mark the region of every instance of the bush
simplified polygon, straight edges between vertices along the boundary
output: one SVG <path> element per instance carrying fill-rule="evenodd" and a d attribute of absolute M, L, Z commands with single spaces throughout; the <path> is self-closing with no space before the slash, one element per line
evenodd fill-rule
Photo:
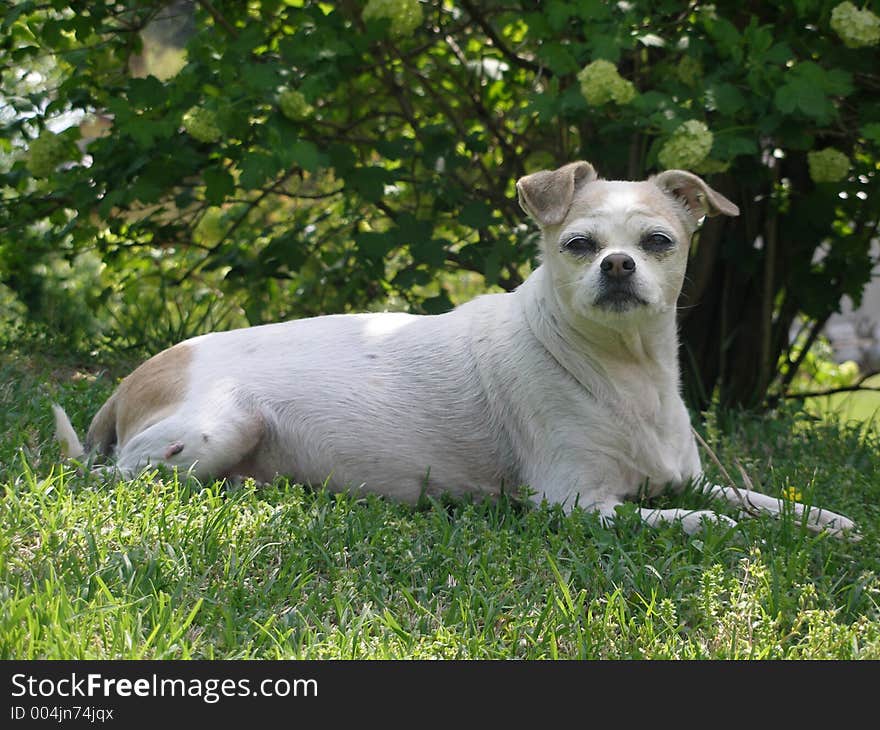
<path fill-rule="evenodd" d="M 788 339 L 791 322 L 803 315 L 816 333 L 845 293 L 857 301 L 873 267 L 867 246 L 877 227 L 877 149 L 880 142 L 880 105 L 876 102 L 877 8 L 813 1 L 761 5 L 651 2 L 394 2 L 344 3 L 213 2 L 209 14 L 200 3 L 175 2 L 165 21 L 166 3 L 125 1 L 107 4 L 19 2 L 2 20 L 3 150 L 16 161 L 1 167 L 0 262 L 2 281 L 39 317 L 33 293 L 42 275 L 33 267 L 59 255 L 73 262 L 82 250 L 96 248 L 106 265 L 98 306 L 122 306 L 131 287 L 221 290 L 254 324 L 281 317 L 393 306 L 427 313 L 446 310 L 458 300 L 455 284 L 463 271 L 482 278 L 483 288 L 514 289 L 537 261 L 536 236 L 516 204 L 513 183 L 526 173 L 580 158 L 591 160 L 605 177 L 639 178 L 673 164 L 690 166 L 742 208 L 738 220 L 707 222 L 694 245 L 681 316 L 687 391 L 692 403 L 756 405 L 789 385 L 782 371 L 799 365 Z M 33 171 L 26 149 L 52 130 L 81 117 L 83 159 Z M 184 27 L 186 61 L 146 74 L 147 58 L 166 58 L 155 47 L 179 42 Z M 48 81 L 33 89 L 34 68 Z M 198 233 L 207 216 L 212 235 Z"/>

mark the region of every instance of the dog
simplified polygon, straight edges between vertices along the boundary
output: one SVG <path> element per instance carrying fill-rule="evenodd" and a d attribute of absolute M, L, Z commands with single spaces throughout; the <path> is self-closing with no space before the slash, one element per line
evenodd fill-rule
<path fill-rule="evenodd" d="M 680 394 L 676 310 L 693 234 L 705 216 L 740 214 L 737 206 L 693 173 L 671 169 L 641 182 L 601 180 L 590 163 L 581 161 L 522 177 L 516 185 L 520 205 L 542 230 L 542 262 L 514 292 L 483 295 L 444 314 L 430 316 L 393 313 L 330 315 L 202 335 L 177 344 L 146 361 L 125 378 L 93 418 L 83 447 L 62 408 L 54 406 L 57 433 L 65 456 L 114 455 L 115 469 L 128 478 L 157 463 L 189 471 L 199 479 L 251 477 L 264 483 L 280 475 L 335 490 L 355 489 L 414 504 L 424 494 L 495 496 L 527 485 L 531 499 L 597 511 L 605 521 L 613 521 L 616 507 L 627 500 L 691 484 L 752 514 L 793 511 L 808 528 L 841 536 L 855 529 L 847 517 L 751 491 L 706 483 L 688 413 Z M 639 509 L 646 524 L 676 521 L 691 535 L 709 521 L 735 525 L 733 519 L 709 510 Z"/>

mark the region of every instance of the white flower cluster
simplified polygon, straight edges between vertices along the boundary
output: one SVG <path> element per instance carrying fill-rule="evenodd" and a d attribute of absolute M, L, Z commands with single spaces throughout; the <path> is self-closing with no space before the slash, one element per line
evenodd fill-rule
<path fill-rule="evenodd" d="M 704 72 L 702 65 L 699 61 L 691 56 L 684 56 L 679 62 L 675 70 L 677 76 L 680 81 L 686 85 L 692 87 L 697 85 L 702 79 Z"/>
<path fill-rule="evenodd" d="M 364 20 L 387 18 L 391 23 L 390 29 L 393 36 L 409 36 L 422 23 L 423 17 L 419 0 L 368 0 L 362 14 Z"/>
<path fill-rule="evenodd" d="M 832 147 L 829 147 L 821 150 L 809 152 L 807 156 L 810 177 L 815 183 L 832 182 L 838 182 L 844 179 L 849 172 L 851 164 L 849 158 L 842 152 Z"/>
<path fill-rule="evenodd" d="M 839 4 L 832 11 L 830 24 L 832 29 L 840 36 L 846 46 L 854 48 L 877 45 L 880 41 L 880 18 L 868 9 L 860 10 L 852 3 L 847 1 Z"/>
<path fill-rule="evenodd" d="M 185 113 L 182 120 L 183 126 L 187 133 L 195 139 L 202 142 L 209 143 L 217 142 L 222 136 L 222 132 L 217 123 L 216 115 L 210 110 L 198 106 L 194 106 Z"/>
<path fill-rule="evenodd" d="M 615 65 L 606 60 L 596 60 L 585 67 L 579 72 L 577 77 L 580 83 L 581 93 L 591 106 L 600 106 L 613 102 L 619 105 L 627 104 L 637 95 L 634 85 L 629 81 L 621 77 Z"/>
<path fill-rule="evenodd" d="M 663 169 L 681 169 L 692 170 L 699 166 L 708 156 L 713 144 L 713 135 L 705 123 L 697 120 L 690 120 L 680 125 L 666 141 L 661 148 L 658 155 L 658 161 Z"/>
<path fill-rule="evenodd" d="M 301 92 L 290 89 L 286 89 L 279 94 L 278 101 L 279 106 L 284 116 L 293 121 L 298 121 L 304 119 L 310 115 L 313 109 Z"/>
<path fill-rule="evenodd" d="M 56 169 L 58 165 L 69 160 L 70 156 L 71 145 L 60 136 L 46 129 L 37 139 L 32 141 L 29 146 L 29 152 L 26 166 L 34 177 L 48 177 Z"/>

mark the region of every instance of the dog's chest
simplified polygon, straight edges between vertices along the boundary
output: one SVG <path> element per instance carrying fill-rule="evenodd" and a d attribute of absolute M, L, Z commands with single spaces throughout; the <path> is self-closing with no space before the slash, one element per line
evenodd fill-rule
<path fill-rule="evenodd" d="M 647 481 L 650 492 L 660 491 L 668 485 L 677 486 L 698 472 L 700 467 L 691 436 L 689 416 L 674 381 L 663 384 L 639 374 L 629 373 L 635 377 L 625 378 L 619 372 L 608 400 L 604 405 L 603 417 L 616 442 L 620 468 L 628 475 L 626 482 L 632 489 L 634 495 L 644 488 Z"/>

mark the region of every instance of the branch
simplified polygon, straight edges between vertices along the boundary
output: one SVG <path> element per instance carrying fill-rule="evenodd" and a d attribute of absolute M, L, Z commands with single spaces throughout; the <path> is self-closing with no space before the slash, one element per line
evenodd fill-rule
<path fill-rule="evenodd" d="M 802 400 L 808 398 L 815 397 L 828 396 L 840 393 L 865 391 L 870 392 L 880 392 L 880 387 L 867 386 L 861 385 L 865 380 L 870 377 L 878 373 L 874 372 L 863 376 L 856 384 L 818 391 L 813 391 L 801 393 L 787 393 L 781 396 L 784 399 L 797 399 Z"/>
<path fill-rule="evenodd" d="M 773 364 L 771 358 L 775 284 L 776 280 L 775 271 L 778 237 L 778 212 L 774 200 L 769 200 L 764 223 L 764 257 L 763 280 L 761 303 L 760 360 L 759 367 L 759 387 L 766 390 L 773 378 L 771 371 Z M 774 177 L 774 185 L 779 175 L 778 166 L 774 166 L 772 173 Z"/>
<path fill-rule="evenodd" d="M 217 10 L 209 0 L 197 0 L 197 3 L 211 15 L 217 24 L 221 26 L 234 38 L 238 38 L 238 33 L 234 26 Z"/>
<path fill-rule="evenodd" d="M 227 228 L 219 242 L 210 248 L 204 259 L 198 261 L 174 281 L 175 286 L 179 286 L 208 262 L 210 255 L 218 252 L 231 237 L 235 230 L 240 227 L 265 198 L 271 194 L 277 194 L 275 187 L 283 183 L 297 172 L 297 167 L 292 167 L 269 186 L 262 189 L 257 197 L 251 201 L 243 213 Z"/>
<path fill-rule="evenodd" d="M 788 368 L 781 382 L 779 391 L 782 397 L 786 397 L 786 392 L 788 387 L 791 383 L 810 350 L 830 317 L 830 313 L 814 322 L 808 336 L 806 341 L 803 346 L 796 359 L 793 362 L 788 356 L 787 361 Z M 778 399 L 780 395 L 774 397 Z"/>
<path fill-rule="evenodd" d="M 271 187 L 271 191 L 281 196 L 293 199 L 300 199 L 317 200 L 329 198 L 343 193 L 345 189 L 344 185 L 335 190 L 319 193 L 309 193 L 289 192 L 281 188 L 282 186 L 290 176 L 274 183 Z M 237 202 L 249 202 L 247 201 L 234 201 Z"/>
<path fill-rule="evenodd" d="M 541 75 L 551 76 L 552 74 L 549 70 L 538 64 L 523 58 L 507 47 L 503 41 L 473 2 L 462 0 L 461 4 L 489 39 L 494 47 L 506 58 L 515 65 Z"/>
<path fill-rule="evenodd" d="M 408 98 L 394 78 L 389 63 L 379 68 L 386 85 L 395 98 L 404 117 L 418 140 L 421 126 Z M 422 83 L 425 89 L 446 115 L 449 123 L 453 125 L 462 138 L 466 135 L 466 130 L 457 118 L 453 110 L 440 93 L 435 90 L 424 75 L 406 65 L 398 54 L 397 58 L 402 62 L 405 71 Z M 498 199 L 498 195 L 491 195 L 494 190 L 497 176 L 493 176 L 478 157 L 476 163 L 489 185 L 488 190 L 490 195 L 495 198 L 498 209 L 511 218 L 505 209 L 506 199 Z M 451 173 L 464 189 L 472 187 L 457 174 Z M 394 51 L 392 47 L 388 52 L 389 58 Z"/>
<path fill-rule="evenodd" d="M 502 148 L 507 158 L 514 161 L 517 166 L 517 178 L 525 173 L 521 160 L 521 156 L 505 137 L 503 131 L 498 125 L 496 120 L 483 103 L 480 90 L 480 81 L 468 95 L 476 113 L 484 122 L 487 128 L 491 131 Z M 459 61 L 463 69 L 468 69 L 468 61 L 464 53 L 451 35 L 447 35 L 446 40 L 447 44 L 452 50 L 454 54 Z M 466 81 L 461 86 L 467 91 L 468 85 Z M 512 129 L 510 134 L 515 134 Z"/>

